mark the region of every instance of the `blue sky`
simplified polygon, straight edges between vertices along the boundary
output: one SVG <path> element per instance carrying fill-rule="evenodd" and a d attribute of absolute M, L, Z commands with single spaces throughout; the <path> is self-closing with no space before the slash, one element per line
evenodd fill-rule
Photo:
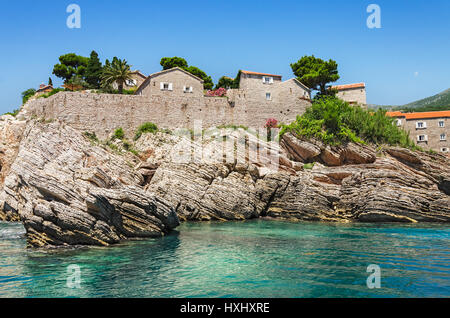
<path fill-rule="evenodd" d="M 54 0 L 40 1 L 23 0 L 2 2 L 0 10 L 0 29 L 2 45 L 0 52 L 0 114 L 20 106 L 20 93 L 29 88 L 38 86 L 52 76 L 54 84 L 63 84 L 52 73 L 53 65 L 57 63 L 60 55 L 71 52 L 87 56 L 95 49 L 103 61 L 114 56 L 126 59 L 134 68 L 148 74 L 161 70 L 159 60 L 166 56 L 181 56 L 213 77 L 215 83 L 223 74 L 234 77 L 239 69 L 281 74 L 285 79 L 293 77 L 290 64 L 305 55 L 313 55 L 326 59 L 332 58 L 338 62 L 341 78 L 337 84 L 365 82 L 367 86 L 368 102 L 379 104 L 402 104 L 438 93 L 450 87 L 450 0 L 368 0 L 317 0 L 313 1 L 295 0 L 227 0 L 156 1 L 144 0 L 126 1 L 106 0 Z M 382 29 L 370 29 L 366 27 L 367 7 L 371 2 L 381 6 Z M 66 7 L 75 2 L 81 7 L 82 29 L 68 29 Z"/>

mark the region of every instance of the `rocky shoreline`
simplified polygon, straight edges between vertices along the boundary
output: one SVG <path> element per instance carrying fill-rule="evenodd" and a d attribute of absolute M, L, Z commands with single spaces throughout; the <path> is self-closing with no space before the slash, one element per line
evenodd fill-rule
<path fill-rule="evenodd" d="M 74 245 L 93 245 L 106 246 L 130 238 L 158 237 L 168 233 L 183 221 L 242 220 L 263 217 L 292 220 L 343 222 L 450 222 L 450 159 L 446 157 L 389 146 L 377 148 L 352 143 L 339 147 L 327 146 L 316 140 L 303 140 L 289 133 L 285 134 L 280 142 L 266 142 L 243 129 L 224 129 L 203 135 L 197 140 L 166 133 L 145 134 L 134 144 L 139 156 L 125 150 L 120 140 L 113 149 L 92 139 L 62 122 L 31 119 L 22 121 L 10 116 L 1 116 L 0 121 L 0 220 L 21 221 L 25 227 L 29 245 L 35 247 Z"/>

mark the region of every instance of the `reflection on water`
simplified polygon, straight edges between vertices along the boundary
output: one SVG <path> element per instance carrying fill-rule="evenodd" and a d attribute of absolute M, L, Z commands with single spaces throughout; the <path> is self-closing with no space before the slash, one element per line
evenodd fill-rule
<path fill-rule="evenodd" d="M 128 242 L 109 248 L 80 248 L 49 250 L 34 250 L 26 248 L 22 225 L 0 223 L 0 297 L 450 297 L 450 229 L 444 225 L 355 224 L 295 223 L 257 220 L 245 222 L 183 224 L 171 235 L 163 238 Z M 381 266 L 381 289 L 370 290 L 366 286 L 368 264 L 377 264 Z M 81 266 L 81 289 L 66 288 L 67 267 L 70 263 Z"/>

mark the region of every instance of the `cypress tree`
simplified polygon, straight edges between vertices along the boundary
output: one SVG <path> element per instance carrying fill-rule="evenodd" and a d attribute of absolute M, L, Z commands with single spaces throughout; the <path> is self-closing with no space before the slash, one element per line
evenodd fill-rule
<path fill-rule="evenodd" d="M 91 88 L 95 88 L 96 89 L 100 88 L 101 82 L 101 77 L 103 68 L 98 56 L 98 54 L 94 51 L 92 51 L 90 57 L 85 73 L 85 80 L 89 85 Z"/>

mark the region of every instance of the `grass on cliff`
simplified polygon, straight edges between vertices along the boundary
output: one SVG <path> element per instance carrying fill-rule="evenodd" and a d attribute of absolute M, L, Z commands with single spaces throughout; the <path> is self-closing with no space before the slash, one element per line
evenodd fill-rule
<path fill-rule="evenodd" d="M 282 125 L 280 135 L 290 132 L 300 136 L 317 138 L 327 144 L 334 145 L 338 145 L 347 142 L 354 142 L 364 144 L 386 144 L 399 146 L 412 149 L 420 149 L 409 136 L 408 132 L 397 126 L 394 118 L 386 116 L 384 110 L 370 111 L 365 110 L 360 107 L 351 105 L 346 102 L 334 97 L 326 97 L 313 102 L 312 106 L 308 108 L 302 116 L 297 116 L 296 120 L 288 125 Z"/>
<path fill-rule="evenodd" d="M 37 97 L 37 99 L 42 98 L 48 98 L 60 92 L 65 91 L 66 91 L 65 89 L 57 88 L 55 89 L 54 89 L 48 93 L 44 94 L 41 95 Z"/>
<path fill-rule="evenodd" d="M 149 122 L 147 122 L 139 126 L 135 135 L 134 140 L 138 140 L 144 133 L 154 133 L 158 132 L 158 128 L 156 124 Z"/>

